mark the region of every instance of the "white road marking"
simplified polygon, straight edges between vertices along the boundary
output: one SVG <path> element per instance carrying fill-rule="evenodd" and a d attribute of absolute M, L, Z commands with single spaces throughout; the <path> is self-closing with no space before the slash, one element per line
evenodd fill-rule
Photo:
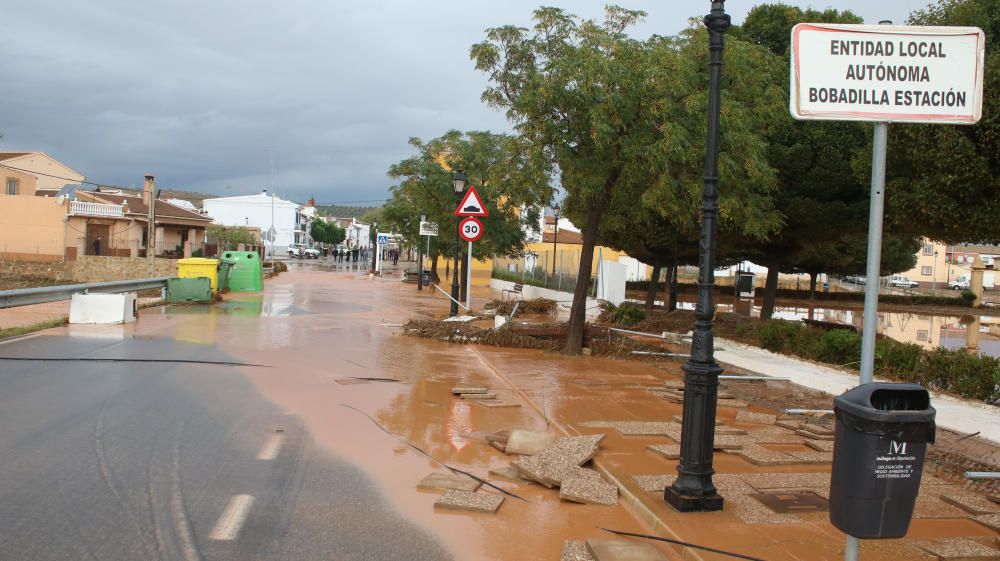
<path fill-rule="evenodd" d="M 215 540 L 234 540 L 238 535 L 240 530 L 248 515 L 250 509 L 254 501 L 254 497 L 249 495 L 236 495 L 232 497 L 211 533 L 209 534 L 209 538 Z"/>
<path fill-rule="evenodd" d="M 276 458 L 281 448 L 283 441 L 283 434 L 273 434 L 260 450 L 257 456 L 257 460 L 272 460 Z"/>

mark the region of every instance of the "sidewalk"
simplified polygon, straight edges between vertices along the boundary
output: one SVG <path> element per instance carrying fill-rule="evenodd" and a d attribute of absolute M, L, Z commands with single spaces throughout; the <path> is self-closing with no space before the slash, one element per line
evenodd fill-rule
<path fill-rule="evenodd" d="M 723 512 L 680 514 L 666 504 L 661 494 L 675 477 L 679 449 L 681 402 L 666 387 L 681 383 L 679 363 L 654 363 L 593 358 L 574 361 L 558 355 L 470 346 L 464 349 L 490 373 L 486 376 L 470 376 L 464 382 L 504 387 L 529 405 L 545 424 L 567 435 L 606 434 L 593 464 L 618 487 L 624 504 L 655 534 L 770 560 L 843 560 L 845 536 L 831 526 L 825 509 L 790 504 L 784 513 L 767 507 L 757 497 L 780 501 L 797 491 L 828 498 L 832 435 L 824 427 L 780 420 L 780 412 L 752 406 L 726 395 L 731 384 L 722 384 L 716 444 L 728 449 L 715 451 L 715 484 L 726 501 Z M 929 553 L 944 547 L 991 547 L 997 538 L 999 505 L 955 483 L 925 473 L 909 536 L 901 540 L 864 541 L 861 554 L 866 561 L 952 559 Z M 744 367 L 765 365 L 766 374 L 789 375 L 798 365 L 739 349 L 729 341 L 726 359 L 742 363 Z M 726 557 L 671 545 L 683 559 L 716 560 Z M 592 528 L 580 528 L 574 540 L 599 538 Z M 762 382 L 778 394 L 789 382 Z"/>
<path fill-rule="evenodd" d="M 836 396 L 859 384 L 858 375 L 837 369 L 724 339 L 716 339 L 717 345 L 725 349 L 714 353 L 718 361 L 762 375 L 789 378 L 796 384 Z M 937 411 L 936 419 L 938 426 L 964 434 L 979 432 L 979 436 L 1000 444 L 1000 407 L 932 392 L 932 405 Z M 794 408 L 796 404 L 789 404 L 789 408 Z M 889 381 L 877 378 L 876 381 Z"/>

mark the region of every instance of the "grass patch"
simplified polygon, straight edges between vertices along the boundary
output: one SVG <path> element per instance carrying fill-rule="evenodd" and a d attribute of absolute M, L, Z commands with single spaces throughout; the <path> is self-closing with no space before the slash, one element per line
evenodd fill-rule
<path fill-rule="evenodd" d="M 0 329 L 0 340 L 16 337 L 34 332 L 56 327 L 60 327 L 68 324 L 68 317 L 62 317 L 26 326 L 20 326 L 3 329 Z"/>

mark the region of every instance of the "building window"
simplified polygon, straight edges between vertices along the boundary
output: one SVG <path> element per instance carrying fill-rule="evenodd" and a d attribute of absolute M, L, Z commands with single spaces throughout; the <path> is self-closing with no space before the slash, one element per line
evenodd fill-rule
<path fill-rule="evenodd" d="M 15 178 L 7 178 L 6 185 L 6 195 L 18 195 L 18 180 Z"/>
<path fill-rule="evenodd" d="M 934 246 L 931 244 L 925 244 L 923 247 L 923 254 L 929 256 L 934 254 Z"/>
<path fill-rule="evenodd" d="M 927 330 L 917 330 L 916 337 L 917 341 L 921 342 L 925 342 L 928 341 L 928 336 L 929 334 Z"/>
<path fill-rule="evenodd" d="M 932 266 L 922 266 L 921 269 L 921 275 L 926 276 L 931 276 L 932 274 Z"/>

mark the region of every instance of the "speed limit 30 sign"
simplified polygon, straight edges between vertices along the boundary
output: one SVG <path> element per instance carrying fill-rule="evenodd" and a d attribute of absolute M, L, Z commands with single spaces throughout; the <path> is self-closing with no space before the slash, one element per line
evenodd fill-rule
<path fill-rule="evenodd" d="M 467 217 L 459 223 L 459 232 L 460 236 L 463 240 L 471 243 L 477 241 L 482 237 L 484 230 L 482 223 L 476 217 Z"/>

